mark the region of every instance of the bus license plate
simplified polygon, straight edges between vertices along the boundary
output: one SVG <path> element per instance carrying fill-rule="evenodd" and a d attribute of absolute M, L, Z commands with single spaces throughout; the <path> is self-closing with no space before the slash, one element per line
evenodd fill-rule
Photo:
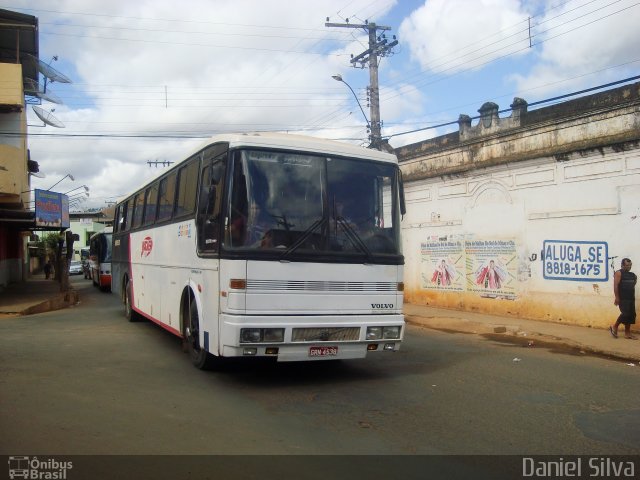
<path fill-rule="evenodd" d="M 314 347 L 310 347 L 309 352 L 309 357 L 317 357 L 336 356 L 338 353 L 338 346 L 316 346 Z"/>

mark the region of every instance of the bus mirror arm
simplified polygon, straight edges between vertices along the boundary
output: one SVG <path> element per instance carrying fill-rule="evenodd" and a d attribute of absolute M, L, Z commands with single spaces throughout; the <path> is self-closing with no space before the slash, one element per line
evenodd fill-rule
<path fill-rule="evenodd" d="M 399 187 L 400 207 L 400 211 L 403 218 L 406 213 L 406 206 L 405 199 L 404 184 L 403 179 L 402 172 L 399 168 Z"/>

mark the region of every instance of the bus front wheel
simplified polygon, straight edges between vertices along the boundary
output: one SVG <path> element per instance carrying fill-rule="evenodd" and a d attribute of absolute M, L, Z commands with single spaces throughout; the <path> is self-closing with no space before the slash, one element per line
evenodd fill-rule
<path fill-rule="evenodd" d="M 194 299 L 191 297 L 186 309 L 189 313 L 185 317 L 183 332 L 183 336 L 186 349 L 193 365 L 199 369 L 206 370 L 213 368 L 215 364 L 213 356 L 200 346 L 199 338 L 200 330 L 198 310 Z"/>

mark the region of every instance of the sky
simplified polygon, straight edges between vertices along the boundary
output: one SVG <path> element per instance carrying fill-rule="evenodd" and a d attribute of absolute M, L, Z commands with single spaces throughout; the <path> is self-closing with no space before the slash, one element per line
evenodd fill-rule
<path fill-rule="evenodd" d="M 63 129 L 43 125 L 28 105 L 29 150 L 45 178 L 32 177 L 32 188 L 47 189 L 63 178 L 52 190 L 72 195 L 72 210 L 103 207 L 130 193 L 168 167 L 148 162 L 177 162 L 188 156 L 214 134 L 225 132 L 276 131 L 315 136 L 363 145 L 368 145 L 367 121 L 370 116 L 367 97 L 368 68 L 354 68 L 349 59 L 367 50 L 367 32 L 360 28 L 325 27 L 325 22 L 362 25 L 366 21 L 391 28 L 378 32 L 399 43 L 380 59 L 379 75 L 382 136 L 394 147 L 419 142 L 455 130 L 456 126 L 430 128 L 456 120 L 460 114 L 476 116 L 481 105 L 490 100 L 506 110 L 516 96 L 535 102 L 636 76 L 640 69 L 640 0 L 183 0 L 179 2 L 166 0 L 11 0 L 0 8 L 33 15 L 39 18 L 40 60 L 72 79 L 72 83 L 47 82 L 46 90 L 61 99 L 59 104 L 43 101 L 39 106 L 65 125 Z M 344 84 L 333 79 L 339 73 L 355 94 Z"/>

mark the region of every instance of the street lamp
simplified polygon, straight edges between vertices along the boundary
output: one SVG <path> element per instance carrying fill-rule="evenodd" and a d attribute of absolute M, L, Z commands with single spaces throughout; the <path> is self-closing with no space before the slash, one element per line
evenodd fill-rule
<path fill-rule="evenodd" d="M 370 123 L 357 97 L 357 96 L 351 86 L 344 80 L 340 74 L 334 74 L 336 75 L 332 75 L 332 78 L 337 81 L 344 83 L 351 91 L 365 119 L 367 126 L 367 127 L 370 131 Z"/>
<path fill-rule="evenodd" d="M 60 180 L 46 190 L 50 190 L 58 184 L 62 182 L 67 177 L 71 179 L 71 181 L 73 181 L 75 180 L 73 176 L 70 174 L 66 174 L 65 176 L 60 179 Z"/>
<path fill-rule="evenodd" d="M 85 185 L 81 185 L 83 186 L 77 187 L 69 191 L 64 193 L 66 195 L 70 194 L 69 193 L 79 189 L 84 188 L 85 192 L 89 192 L 89 187 Z"/>
<path fill-rule="evenodd" d="M 83 196 L 88 197 L 90 196 L 89 192 L 85 192 L 87 191 L 83 192 L 79 192 L 69 196 L 67 197 L 71 199 L 72 198 L 79 197 Z"/>

